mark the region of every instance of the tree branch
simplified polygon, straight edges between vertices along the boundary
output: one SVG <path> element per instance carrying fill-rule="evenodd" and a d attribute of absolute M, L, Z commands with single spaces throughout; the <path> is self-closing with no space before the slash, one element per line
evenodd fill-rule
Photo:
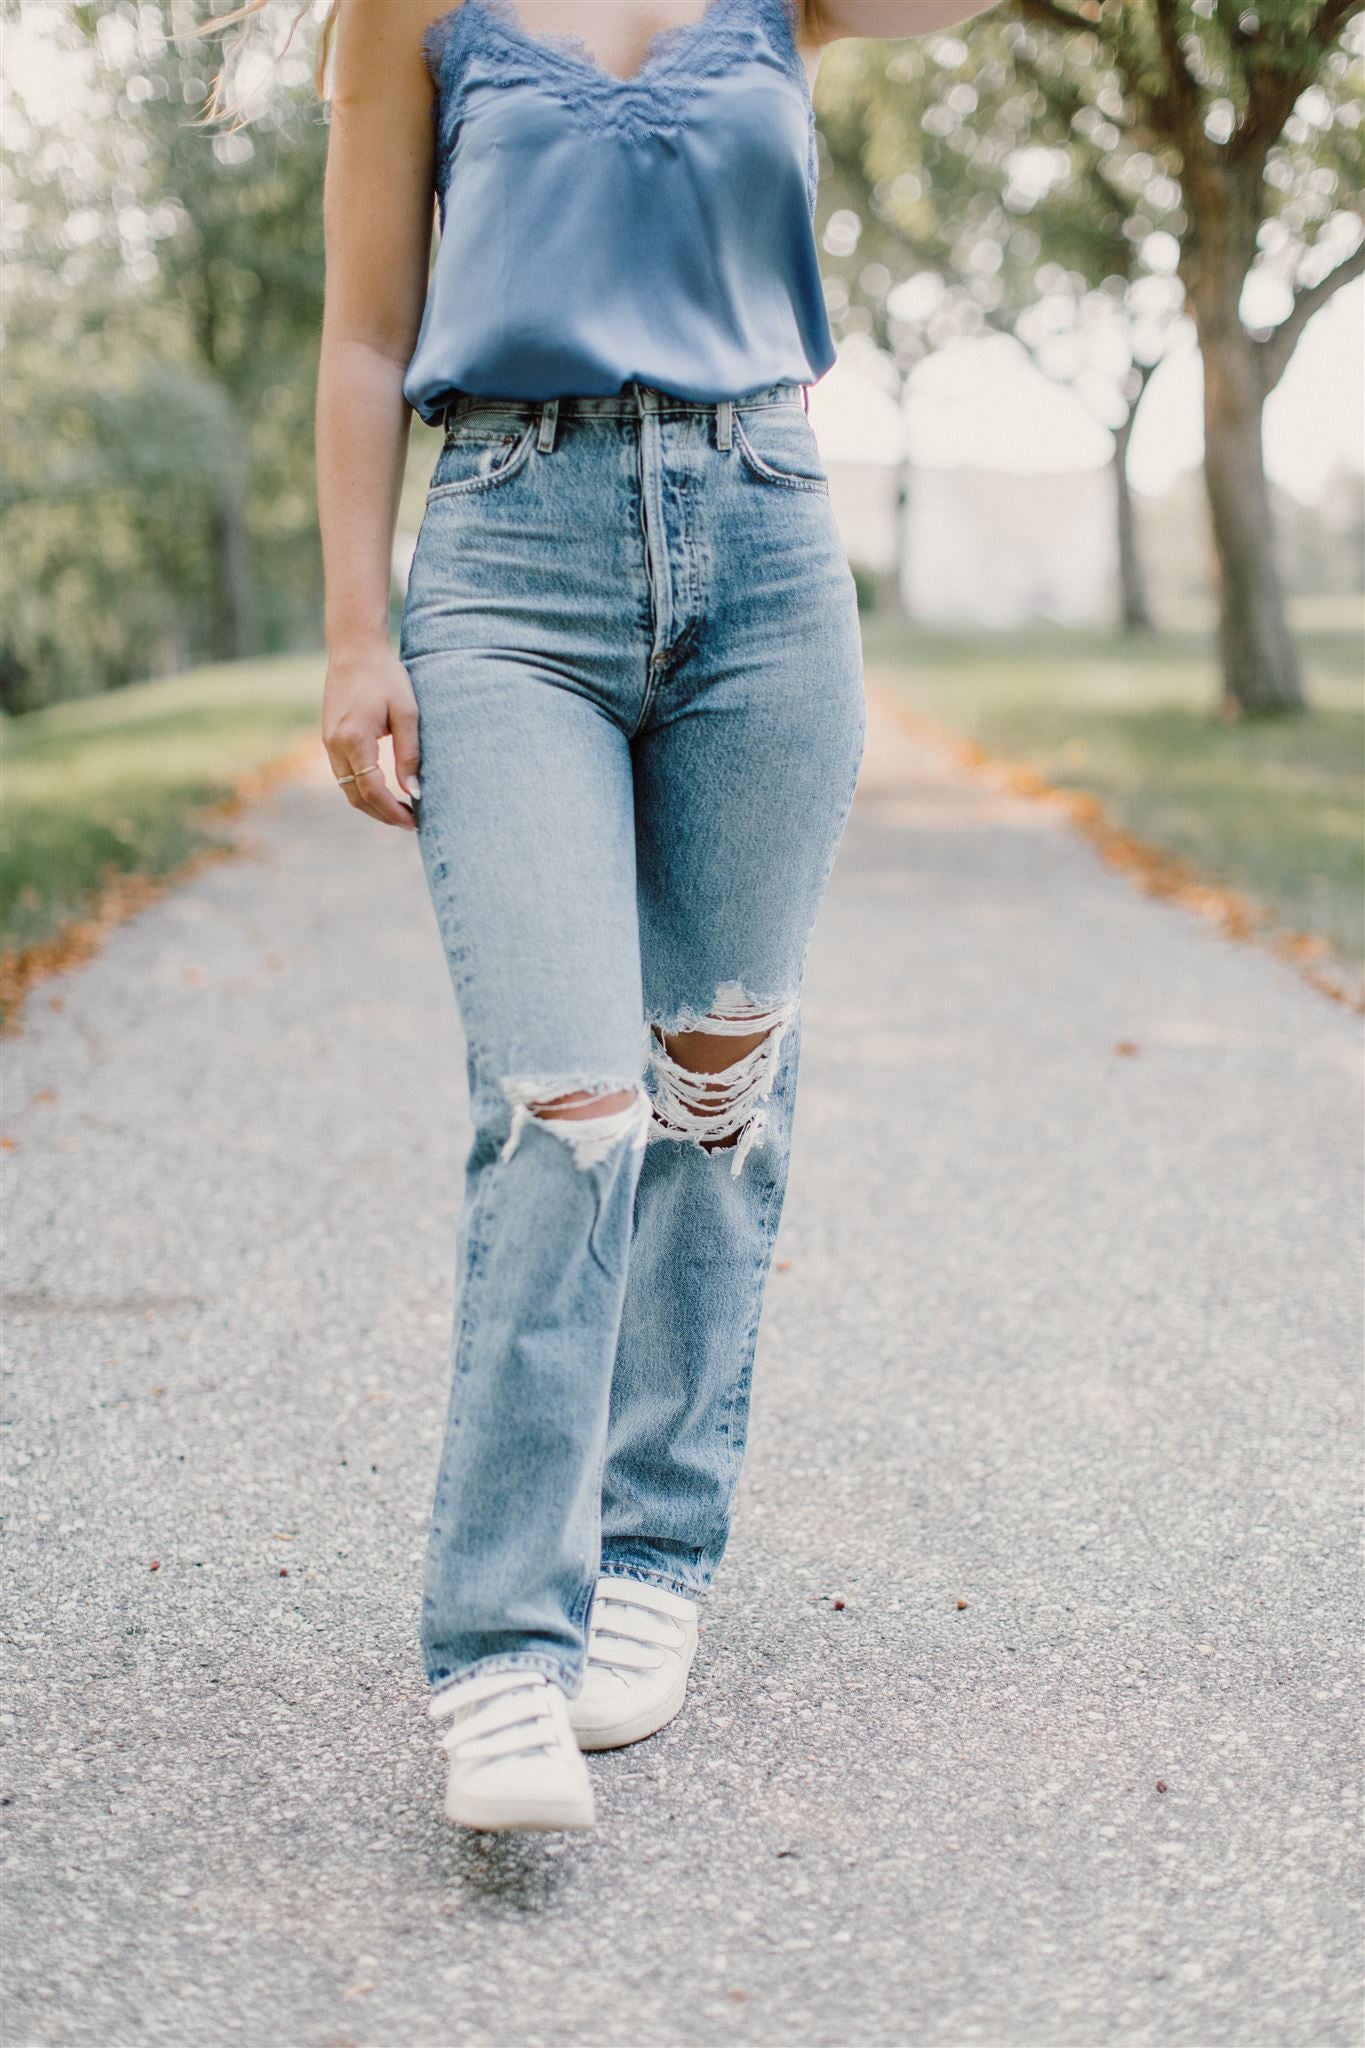
<path fill-rule="evenodd" d="M 1154 0 L 1154 10 L 1165 78 L 1164 90 L 1152 103 L 1154 113 L 1165 116 L 1172 139 L 1176 142 L 1188 164 L 1202 142 L 1203 132 L 1199 116 L 1199 87 L 1189 69 L 1181 48 L 1176 0 Z"/>
<path fill-rule="evenodd" d="M 1254 155 L 1262 164 L 1279 137 L 1297 101 L 1313 82 L 1318 70 L 1318 60 L 1310 55 L 1306 61 L 1290 64 L 1271 76 L 1263 59 L 1259 67 L 1261 79 L 1246 118 L 1229 145 L 1229 160 L 1240 161 Z M 1326 0 L 1306 37 L 1310 49 L 1327 50 L 1350 18 L 1360 11 L 1360 0 Z M 1254 42 L 1244 46 L 1248 57 L 1255 49 Z"/>
<path fill-rule="evenodd" d="M 1288 317 L 1256 344 L 1263 391 L 1268 395 L 1278 384 L 1309 321 L 1342 287 L 1365 272 L 1365 236 L 1356 248 L 1315 284 L 1296 292 Z"/>
<path fill-rule="evenodd" d="M 1052 0 L 1018 0 L 1019 12 L 1028 20 L 1069 33 L 1093 32 L 1096 24 Z"/>
<path fill-rule="evenodd" d="M 1345 24 L 1359 9 L 1359 0 L 1326 0 L 1309 33 L 1311 40 L 1323 48 L 1328 47 Z"/>
<path fill-rule="evenodd" d="M 1242 26 L 1246 13 L 1237 0 L 1214 0 L 1214 16 L 1222 30 L 1230 48 L 1239 51 L 1245 49 L 1251 40 L 1250 33 Z"/>

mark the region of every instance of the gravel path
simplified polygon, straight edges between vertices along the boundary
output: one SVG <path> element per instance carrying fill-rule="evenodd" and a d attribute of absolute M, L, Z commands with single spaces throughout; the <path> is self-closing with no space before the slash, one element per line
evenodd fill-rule
<path fill-rule="evenodd" d="M 685 1718 L 653 1743 L 594 1762 L 602 1825 L 586 1843 L 485 1841 L 446 1828 L 414 1648 L 419 1558 L 442 1413 L 453 1219 L 464 1127 L 454 1015 L 412 844 L 359 823 L 321 782 L 289 787 L 250 815 L 246 858 L 210 871 L 126 928 L 82 974 L 39 991 L 7 1056 L 9 1109 L 6 2048 L 466 2048 L 1111 2048 L 1354 2048 L 1362 2040 L 1357 1895 L 1358 1025 L 1275 962 L 1135 893 L 1039 808 L 990 794 L 916 748 L 883 715 L 812 963 L 794 1181 L 765 1328 L 749 1472 Z"/>

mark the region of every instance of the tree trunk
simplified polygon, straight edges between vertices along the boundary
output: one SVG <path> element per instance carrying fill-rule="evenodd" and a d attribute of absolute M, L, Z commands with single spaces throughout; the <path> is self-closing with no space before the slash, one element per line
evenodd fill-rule
<path fill-rule="evenodd" d="M 257 652 L 256 623 L 244 495 L 236 478 L 223 481 L 216 494 L 211 516 L 215 593 L 215 653 L 219 659 L 243 659 Z"/>
<path fill-rule="evenodd" d="M 1115 431 L 1113 461 L 1116 507 L 1121 630 L 1127 634 L 1147 633 L 1154 630 L 1146 579 L 1137 538 L 1134 506 L 1127 468 L 1128 456 L 1136 415 L 1134 407 L 1129 409 L 1122 425 Z"/>
<path fill-rule="evenodd" d="M 1247 715 L 1285 715 L 1306 709 L 1298 657 L 1288 626 L 1263 459 L 1262 422 L 1264 396 L 1254 350 L 1235 309 L 1221 317 L 1201 316 L 1195 304 L 1204 373 L 1205 474 L 1219 571 L 1220 637 L 1226 712 Z"/>
<path fill-rule="evenodd" d="M 896 494 L 894 510 L 896 602 L 904 618 L 914 618 L 909 596 L 909 562 L 908 543 L 909 497 L 911 488 L 910 459 L 903 453 L 896 472 Z"/>

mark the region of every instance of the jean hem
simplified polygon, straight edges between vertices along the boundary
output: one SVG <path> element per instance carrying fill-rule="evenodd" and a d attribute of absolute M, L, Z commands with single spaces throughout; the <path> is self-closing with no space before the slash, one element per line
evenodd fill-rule
<path fill-rule="evenodd" d="M 654 1585 L 693 1601 L 699 1600 L 707 1588 L 680 1579 L 651 1567 L 638 1566 L 627 1561 L 612 1563 L 604 1560 L 598 1569 L 601 1577 L 628 1578 Z"/>
<path fill-rule="evenodd" d="M 572 1695 L 579 1685 L 578 1675 L 560 1660 L 543 1653 L 526 1651 L 499 1653 L 474 1660 L 456 1671 L 431 1682 L 434 1697 L 473 1677 L 505 1671 L 529 1670 L 548 1677 L 567 1694 Z"/>

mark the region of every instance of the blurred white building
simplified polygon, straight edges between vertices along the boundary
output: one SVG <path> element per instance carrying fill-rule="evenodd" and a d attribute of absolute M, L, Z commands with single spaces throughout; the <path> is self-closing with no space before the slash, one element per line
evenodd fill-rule
<path fill-rule="evenodd" d="M 1107 621 L 1113 613 L 1117 578 L 1117 535 L 1111 472 L 1094 469 L 1018 474 L 1003 470 L 918 468 L 905 468 L 899 577 L 903 606 L 910 617 L 927 623 L 1011 627 L 1039 618 L 1068 624 Z"/>
<path fill-rule="evenodd" d="M 1071 396 L 1003 354 L 995 357 L 984 401 L 981 364 L 934 357 L 916 372 L 903 407 L 871 362 L 839 362 L 813 393 L 812 417 L 830 479 L 833 507 L 852 562 L 893 580 L 908 616 L 932 624 L 1009 627 L 1037 618 L 1073 623 L 1108 620 L 1113 613 L 1117 576 L 1117 540 L 1109 437 Z"/>

